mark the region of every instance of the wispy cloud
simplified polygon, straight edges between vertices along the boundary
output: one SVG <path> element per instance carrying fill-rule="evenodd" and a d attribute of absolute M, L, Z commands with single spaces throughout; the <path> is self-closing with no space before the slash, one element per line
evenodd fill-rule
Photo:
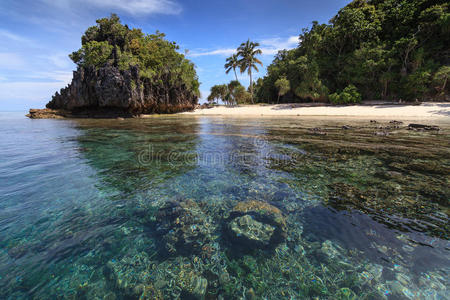
<path fill-rule="evenodd" d="M 27 43 L 27 44 L 31 43 L 31 40 L 6 30 L 2 29 L 0 29 L 0 36 L 1 38 L 6 39 L 17 42 L 23 43 Z"/>
<path fill-rule="evenodd" d="M 299 42 L 298 36 L 291 36 L 287 38 L 283 38 L 277 37 L 276 38 L 264 39 L 258 42 L 261 44 L 260 50 L 261 49 L 264 55 L 272 55 L 277 54 L 279 50 L 287 49 L 291 49 L 297 46 Z M 208 56 L 219 55 L 224 56 L 228 56 L 236 52 L 236 48 L 219 48 L 221 49 L 192 51 L 188 53 L 188 56 L 193 57 Z"/>
<path fill-rule="evenodd" d="M 236 49 L 229 48 L 225 48 L 223 49 L 219 49 L 208 51 L 190 51 L 188 54 L 188 56 L 193 57 L 205 56 L 220 55 L 227 56 L 232 54 L 236 52 Z"/>
<path fill-rule="evenodd" d="M 299 41 L 299 37 L 297 36 L 291 36 L 287 38 L 282 38 L 276 37 L 278 38 L 265 39 L 260 41 L 261 47 L 262 45 L 261 49 L 264 55 L 273 55 L 278 53 L 278 51 L 285 49 L 290 49 L 294 48 L 298 45 Z"/>
<path fill-rule="evenodd" d="M 56 68 L 64 69 L 71 68 L 73 65 L 69 57 L 66 53 L 56 53 L 58 54 L 53 54 L 39 55 L 38 58 L 39 59 L 47 61 L 48 63 Z"/>
<path fill-rule="evenodd" d="M 127 13 L 131 15 L 139 15 L 162 14 L 177 14 L 181 13 L 182 9 L 181 5 L 177 2 L 172 0 L 130 0 L 126 1 L 120 0 L 61 0 L 57 1 L 51 0 L 42 0 L 50 5 L 57 6 L 61 8 L 71 9 L 74 6 L 81 4 L 88 6 L 111 10 L 116 10 Z"/>
<path fill-rule="evenodd" d="M 0 52 L 0 69 L 11 70 L 21 69 L 22 68 L 26 65 L 25 60 L 22 59 L 22 57 L 14 53 L 4 52 Z"/>

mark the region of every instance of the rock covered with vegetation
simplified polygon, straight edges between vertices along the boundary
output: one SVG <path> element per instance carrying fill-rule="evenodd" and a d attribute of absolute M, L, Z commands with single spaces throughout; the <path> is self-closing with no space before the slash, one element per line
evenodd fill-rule
<path fill-rule="evenodd" d="M 361 100 L 360 93 L 363 99 L 385 99 L 422 100 L 431 99 L 448 100 L 450 95 L 447 81 L 450 76 L 449 43 L 450 45 L 450 15 L 448 1 L 442 0 L 435 1 L 423 0 L 354 0 L 342 9 L 326 24 L 313 23 L 311 29 L 304 29 L 299 38 L 300 44 L 296 49 L 280 51 L 268 69 L 267 75 L 257 81 L 255 88 L 256 100 L 262 102 L 273 102 L 280 93 L 275 82 L 285 76 L 290 83 L 290 91 L 282 98 L 281 102 L 314 101 L 324 101 L 329 100 L 335 103 L 354 103 Z"/>
<path fill-rule="evenodd" d="M 175 42 L 166 41 L 164 34 L 158 32 L 146 36 L 140 29 L 131 29 L 126 25 L 122 25 L 118 16 L 113 14 L 110 18 L 97 19 L 97 25 L 89 28 L 82 37 L 82 47 L 69 56 L 78 67 L 69 86 L 56 93 L 46 107 L 52 109 L 64 109 L 72 111 L 89 112 L 114 112 L 132 115 L 144 113 L 171 113 L 193 109 L 198 102 L 199 92 L 199 84 L 193 63 L 186 59 L 184 55 L 177 52 L 178 48 Z"/>

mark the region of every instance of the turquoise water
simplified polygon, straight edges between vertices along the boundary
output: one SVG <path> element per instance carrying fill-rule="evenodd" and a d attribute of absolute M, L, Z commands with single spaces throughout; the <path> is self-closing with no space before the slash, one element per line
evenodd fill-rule
<path fill-rule="evenodd" d="M 385 121 L 374 124 L 366 120 L 285 118 L 157 117 L 147 119 L 111 120 L 31 120 L 14 113 L 0 113 L 0 299 L 306 299 L 448 299 L 450 262 L 448 234 L 450 155 L 450 123 L 447 119 L 436 123 L 443 130 L 422 132 L 405 130 L 405 123 L 397 128 Z M 341 129 L 344 124 L 352 125 L 350 129 Z"/>

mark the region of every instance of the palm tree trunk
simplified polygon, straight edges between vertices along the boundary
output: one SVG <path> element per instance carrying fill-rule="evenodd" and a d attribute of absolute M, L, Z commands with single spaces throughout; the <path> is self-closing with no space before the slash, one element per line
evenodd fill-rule
<path fill-rule="evenodd" d="M 236 80 L 237 82 L 238 80 L 236 70 L 237 69 L 233 68 Z"/>
<path fill-rule="evenodd" d="M 251 96 L 252 104 L 254 104 L 253 93 L 253 86 L 252 75 L 251 66 L 249 70 L 250 82 L 250 88 Z"/>
<path fill-rule="evenodd" d="M 280 96 L 279 92 L 278 95 L 277 104 L 279 104 Z"/>

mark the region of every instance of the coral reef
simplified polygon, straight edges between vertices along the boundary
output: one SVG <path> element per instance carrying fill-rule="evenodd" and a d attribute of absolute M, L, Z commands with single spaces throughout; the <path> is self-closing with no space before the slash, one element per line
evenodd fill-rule
<path fill-rule="evenodd" d="M 275 247 L 286 238 L 287 232 L 286 221 L 281 211 L 277 208 L 265 202 L 259 201 L 251 200 L 238 203 L 232 210 L 228 219 L 226 227 L 230 239 L 235 243 L 250 247 L 250 249 L 259 248 Z"/>
<path fill-rule="evenodd" d="M 211 229 L 207 221 L 207 218 L 198 204 L 194 201 L 190 200 L 176 202 L 176 201 L 167 202 L 158 212 L 156 221 L 157 227 L 157 233 L 161 236 L 164 243 L 164 246 L 168 253 L 186 253 L 199 252 L 205 244 L 207 244 L 209 240 Z"/>

